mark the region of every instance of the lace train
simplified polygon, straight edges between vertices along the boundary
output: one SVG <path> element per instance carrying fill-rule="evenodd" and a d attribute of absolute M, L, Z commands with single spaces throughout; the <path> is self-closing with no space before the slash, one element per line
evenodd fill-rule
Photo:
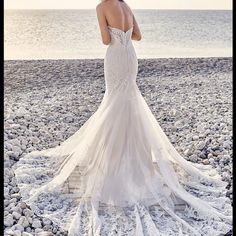
<path fill-rule="evenodd" d="M 87 235 L 103 236 L 114 235 L 130 236 L 205 235 L 214 236 L 226 234 L 232 227 L 232 209 L 230 201 L 226 196 L 226 182 L 223 182 L 217 172 L 209 165 L 194 164 L 184 159 L 175 149 L 161 128 L 147 105 L 136 84 L 137 64 L 137 59 L 130 39 L 132 31 L 123 32 L 110 27 L 112 42 L 108 49 L 105 59 L 106 92 L 98 109 L 77 132 L 59 146 L 43 151 L 36 151 L 26 155 L 19 160 L 15 167 L 15 173 L 23 199 L 37 214 L 48 218 L 68 231 L 68 236 Z"/>

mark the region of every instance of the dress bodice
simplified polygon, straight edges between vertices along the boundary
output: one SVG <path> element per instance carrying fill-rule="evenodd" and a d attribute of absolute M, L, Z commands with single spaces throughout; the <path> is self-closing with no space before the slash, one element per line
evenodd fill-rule
<path fill-rule="evenodd" d="M 132 27 L 128 30 L 125 32 L 117 28 L 116 28 L 109 26 L 108 27 L 111 37 L 111 44 L 118 42 L 123 45 L 127 45 L 129 41 L 130 42 L 131 42 L 131 38 L 133 29 L 133 27 Z"/>
<path fill-rule="evenodd" d="M 130 87 L 127 85 L 131 83 L 135 84 L 138 67 L 137 57 L 133 46 L 131 36 L 133 27 L 125 32 L 117 28 L 112 27 L 108 26 L 109 32 L 110 32 L 111 40 L 110 44 L 107 49 L 104 63 L 104 67 L 106 86 L 107 93 L 109 94 L 113 91 L 122 91 L 124 87 Z"/>

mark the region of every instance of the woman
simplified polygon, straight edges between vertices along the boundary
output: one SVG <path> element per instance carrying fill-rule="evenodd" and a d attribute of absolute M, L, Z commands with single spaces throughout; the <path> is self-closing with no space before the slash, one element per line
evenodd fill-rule
<path fill-rule="evenodd" d="M 106 90 L 102 101 L 98 109 L 82 127 L 73 135 L 59 146 L 45 151 L 31 153 L 20 159 L 15 172 L 23 198 L 38 215 L 47 217 L 68 231 L 68 235 L 99 235 L 103 236 L 114 235 L 142 236 L 171 235 L 222 235 L 231 229 L 231 203 L 225 196 L 227 182 L 223 182 L 218 174 L 209 166 L 198 165 L 187 161 L 175 150 L 148 107 L 136 84 L 136 77 L 138 69 L 138 63 L 132 40 L 141 40 L 141 34 L 133 13 L 125 2 L 117 0 L 107 0 L 100 3 L 96 9 L 103 43 L 108 45 L 104 63 Z"/>

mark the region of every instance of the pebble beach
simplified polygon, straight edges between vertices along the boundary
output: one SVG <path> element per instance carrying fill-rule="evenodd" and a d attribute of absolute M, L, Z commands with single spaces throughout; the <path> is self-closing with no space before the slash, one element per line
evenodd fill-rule
<path fill-rule="evenodd" d="M 20 236 L 41 235 L 68 235 L 59 227 L 46 218 L 39 217 L 32 212 L 29 206 L 21 200 L 21 196 L 14 173 L 14 166 L 20 158 L 31 151 L 47 149 L 56 146 L 76 132 L 97 109 L 101 102 L 105 91 L 103 59 L 77 59 L 75 60 L 4 60 L 4 67 L 4 198 L 4 235 Z M 154 115 L 174 146 L 184 158 L 196 163 L 210 164 L 219 172 L 223 180 L 228 182 L 227 195 L 232 201 L 232 57 L 215 58 L 181 58 L 139 59 L 139 69 L 137 79 L 137 84 L 142 94 Z M 230 231 L 226 236 L 233 235 Z"/>

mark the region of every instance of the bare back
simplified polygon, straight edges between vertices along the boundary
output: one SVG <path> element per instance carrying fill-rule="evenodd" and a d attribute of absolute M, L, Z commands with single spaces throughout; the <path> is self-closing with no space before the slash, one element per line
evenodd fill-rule
<path fill-rule="evenodd" d="M 130 29 L 133 25 L 133 15 L 131 10 L 125 2 L 117 1 L 108 1 L 103 5 L 105 5 L 105 9 L 104 9 L 108 25 L 112 27 L 117 28 L 125 32 Z"/>
<path fill-rule="evenodd" d="M 141 40 L 141 34 L 136 20 L 129 6 L 124 2 L 117 0 L 105 0 L 98 4 L 96 8 L 98 20 L 102 38 L 103 43 L 107 45 L 111 42 L 110 36 L 108 30 L 108 26 L 119 29 L 120 30 L 124 32 L 126 32 L 132 28 L 132 34 L 131 38 L 134 40 Z"/>

